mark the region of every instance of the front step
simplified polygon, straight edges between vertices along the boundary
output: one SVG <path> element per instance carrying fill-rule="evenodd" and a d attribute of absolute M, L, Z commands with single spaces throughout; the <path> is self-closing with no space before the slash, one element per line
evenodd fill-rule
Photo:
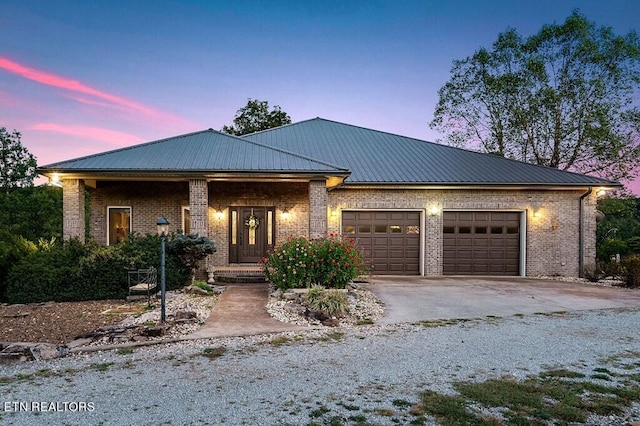
<path fill-rule="evenodd" d="M 264 283 L 266 280 L 263 271 L 263 267 L 259 265 L 231 265 L 229 266 L 215 267 L 213 271 L 213 277 L 216 282 L 235 283 Z"/>

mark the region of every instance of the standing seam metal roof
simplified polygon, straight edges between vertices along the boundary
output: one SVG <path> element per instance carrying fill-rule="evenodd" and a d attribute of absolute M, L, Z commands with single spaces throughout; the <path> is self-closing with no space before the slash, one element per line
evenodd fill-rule
<path fill-rule="evenodd" d="M 271 129 L 244 136 L 245 139 L 324 160 L 352 171 L 351 175 L 344 182 L 348 184 L 430 184 L 519 185 L 619 185 L 615 182 L 599 178 L 531 164 L 496 156 L 462 149 L 318 118 L 309 120 Z"/>
<path fill-rule="evenodd" d="M 215 172 L 325 172 L 331 174 L 345 174 L 349 171 L 328 163 L 278 148 L 264 145 L 258 142 L 244 139 L 209 129 L 202 131 L 156 141 L 80 158 L 47 165 L 39 169 L 45 172 L 62 171 L 71 172 L 76 171 L 169 172 L 192 171 Z"/>

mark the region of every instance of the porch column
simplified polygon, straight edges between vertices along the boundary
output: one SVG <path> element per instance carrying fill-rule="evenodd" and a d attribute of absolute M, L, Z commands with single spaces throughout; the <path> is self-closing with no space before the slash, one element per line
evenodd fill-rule
<path fill-rule="evenodd" d="M 65 179 L 63 182 L 63 239 L 68 240 L 72 238 L 78 238 L 81 242 L 85 242 L 85 188 L 83 180 L 75 179 Z"/>
<path fill-rule="evenodd" d="M 190 218 L 190 227 L 191 233 L 197 234 L 200 236 L 208 237 L 208 184 L 206 179 L 193 179 L 189 181 L 189 196 Z"/>
<path fill-rule="evenodd" d="M 310 214 L 309 223 L 309 238 L 318 238 L 327 234 L 327 216 L 328 196 L 325 179 L 320 180 L 312 180 L 309 184 L 309 210 Z"/>

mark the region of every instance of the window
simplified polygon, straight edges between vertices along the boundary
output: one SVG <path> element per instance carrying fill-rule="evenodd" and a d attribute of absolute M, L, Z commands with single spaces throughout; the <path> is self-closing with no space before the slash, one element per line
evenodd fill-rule
<path fill-rule="evenodd" d="M 272 245 L 274 244 L 273 239 L 273 212 L 270 208 L 267 212 L 267 243 L 268 245 Z"/>
<path fill-rule="evenodd" d="M 491 234 L 502 234 L 503 232 L 503 228 L 501 227 L 491 227 Z"/>
<path fill-rule="evenodd" d="M 470 234 L 471 232 L 471 227 L 464 226 L 460 226 L 459 228 L 458 226 L 458 233 L 461 234 Z"/>
<path fill-rule="evenodd" d="M 353 234 L 356 232 L 355 227 L 354 225 L 345 225 L 343 229 L 343 233 L 348 234 Z"/>
<path fill-rule="evenodd" d="M 358 233 L 361 234 L 366 234 L 371 233 L 371 226 L 367 225 L 360 225 L 358 228 Z"/>
<path fill-rule="evenodd" d="M 182 209 L 182 231 L 185 235 L 190 233 L 190 208 L 187 206 L 183 206 Z"/>
<path fill-rule="evenodd" d="M 375 225 L 374 228 L 374 233 L 387 233 L 387 226 L 385 225 Z"/>
<path fill-rule="evenodd" d="M 237 210 L 232 210 L 231 223 L 231 244 L 236 246 L 237 242 L 237 220 L 238 214 Z"/>
<path fill-rule="evenodd" d="M 476 226 L 475 229 L 475 234 L 486 234 L 487 232 L 487 227 L 485 226 Z"/>
<path fill-rule="evenodd" d="M 403 232 L 402 227 L 401 225 L 390 225 L 390 232 L 393 233 L 401 233 Z"/>
<path fill-rule="evenodd" d="M 107 244 L 116 244 L 125 240 L 131 232 L 131 207 L 108 207 L 107 222 Z"/>

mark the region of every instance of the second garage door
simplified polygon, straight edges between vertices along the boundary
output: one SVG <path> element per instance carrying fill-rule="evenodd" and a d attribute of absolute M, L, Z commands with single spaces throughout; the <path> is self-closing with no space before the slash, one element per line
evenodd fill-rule
<path fill-rule="evenodd" d="M 449 211 L 443 213 L 443 275 L 518 275 L 520 262 L 520 212 L 455 212 Z"/>
<path fill-rule="evenodd" d="M 368 262 L 372 267 L 372 274 L 416 275 L 420 275 L 420 212 L 402 211 L 342 211 L 343 235 L 356 239 L 359 246 L 364 250 Z"/>

